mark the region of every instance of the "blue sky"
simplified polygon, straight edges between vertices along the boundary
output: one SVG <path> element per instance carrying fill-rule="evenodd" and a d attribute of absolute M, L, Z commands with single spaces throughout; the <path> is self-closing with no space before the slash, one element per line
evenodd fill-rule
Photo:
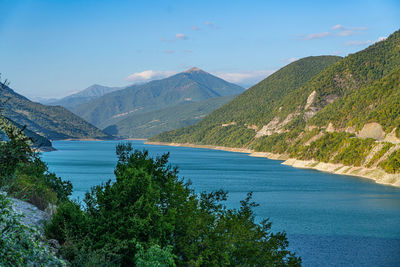
<path fill-rule="evenodd" d="M 335 54 L 343 56 L 363 49 L 380 38 L 385 37 L 400 28 L 400 1 L 349 1 L 238 1 L 233 0 L 195 1 L 86 1 L 0 0 L 2 15 L 0 19 L 0 74 L 11 81 L 10 86 L 20 93 L 29 97 L 60 97 L 83 89 L 95 83 L 111 86 L 122 86 L 164 77 L 195 66 L 233 82 L 249 85 L 259 81 L 267 75 L 292 61 L 306 56 Z"/>

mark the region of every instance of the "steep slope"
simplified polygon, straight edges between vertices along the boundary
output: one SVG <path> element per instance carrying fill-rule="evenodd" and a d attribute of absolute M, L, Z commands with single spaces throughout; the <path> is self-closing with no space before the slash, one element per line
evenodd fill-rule
<path fill-rule="evenodd" d="M 198 102 L 191 102 L 170 107 L 163 109 L 140 114 L 129 115 L 124 119 L 113 124 L 104 129 L 103 131 L 108 134 L 125 138 L 147 138 L 153 136 L 162 132 L 180 128 L 194 124 L 199 121 L 214 110 L 232 100 L 236 96 L 225 96 L 223 97 L 213 98 Z"/>
<path fill-rule="evenodd" d="M 8 127 L 7 125 L 11 124 L 21 130 L 23 129 L 23 132 L 32 142 L 31 146 L 36 149 L 42 151 L 52 151 L 56 150 L 52 147 L 52 145 L 51 141 L 44 137 L 32 131 L 31 131 L 25 127 L 25 128 L 21 125 L 14 122 L 0 115 L 0 141 L 4 141 L 8 140 L 8 137 L 2 129 Z"/>
<path fill-rule="evenodd" d="M 98 98 L 108 93 L 119 90 L 124 89 L 124 87 L 109 87 L 96 84 L 95 84 L 77 93 L 67 96 L 63 98 L 45 102 L 46 105 L 51 105 L 55 106 L 57 105 L 65 107 L 69 109 L 70 109 L 78 105 L 86 103 L 90 101 Z"/>
<path fill-rule="evenodd" d="M 280 102 L 289 94 L 301 87 L 314 76 L 319 73 L 325 68 L 341 59 L 340 57 L 332 56 L 320 56 L 316 57 L 307 57 L 294 62 L 284 67 L 249 89 L 229 103 L 216 110 L 196 125 L 172 132 L 164 133 L 154 138 L 154 140 L 185 142 L 219 145 L 229 145 L 230 142 L 221 141 L 225 136 L 232 141 L 236 139 L 231 136 L 241 136 L 240 140 L 235 141 L 233 146 L 242 145 L 255 136 L 254 129 L 261 129 L 262 125 L 266 124 L 274 118 L 280 110 L 281 105 Z M 231 124 L 230 127 L 222 126 L 224 124 Z M 233 134 L 236 129 L 238 132 Z"/>
<path fill-rule="evenodd" d="M 0 88 L 0 101 L 3 102 L 3 115 L 13 121 L 21 125 L 26 125 L 28 129 L 38 134 L 50 139 L 83 138 L 105 138 L 109 137 L 100 130 L 77 116 L 63 107 L 57 106 L 47 106 L 33 102 L 15 92 L 7 86 L 2 85 Z"/>
<path fill-rule="evenodd" d="M 375 179 L 380 182 L 400 186 L 400 117 L 400 31 L 396 31 L 385 40 L 374 44 L 327 67 L 302 85 L 279 98 L 259 93 L 255 96 L 269 103 L 265 106 L 259 105 L 253 108 L 262 114 L 260 118 L 253 118 L 258 114 L 247 111 L 245 102 L 237 101 L 244 95 L 248 94 L 261 85 L 256 85 L 230 103 L 212 113 L 196 125 L 161 134 L 151 139 L 156 141 L 218 145 L 236 147 L 245 147 L 255 151 L 276 153 L 302 161 L 301 163 L 292 160 L 288 164 L 300 167 L 314 168 L 346 174 L 357 175 Z M 286 84 L 278 82 L 277 88 L 285 90 Z M 236 109 L 241 116 L 231 115 Z M 322 168 L 318 162 L 323 162 Z"/>
<path fill-rule="evenodd" d="M 189 101 L 201 101 L 210 98 L 238 94 L 244 91 L 242 87 L 227 82 L 197 68 L 193 68 L 189 70 L 172 76 L 165 79 L 153 81 L 140 85 L 134 85 L 118 91 L 110 93 L 88 103 L 72 108 L 73 112 L 95 125 L 103 128 L 113 123 L 113 119 L 117 118 L 121 119 L 129 114 L 139 114 L 172 106 Z M 110 121 L 110 124 L 104 123 Z"/>

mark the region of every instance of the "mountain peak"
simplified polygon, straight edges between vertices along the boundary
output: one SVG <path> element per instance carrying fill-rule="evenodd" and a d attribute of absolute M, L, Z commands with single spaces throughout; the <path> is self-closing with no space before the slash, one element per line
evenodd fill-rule
<path fill-rule="evenodd" d="M 185 71 L 183 72 L 185 73 L 189 73 L 200 72 L 204 72 L 204 71 L 196 67 L 193 67 Z"/>

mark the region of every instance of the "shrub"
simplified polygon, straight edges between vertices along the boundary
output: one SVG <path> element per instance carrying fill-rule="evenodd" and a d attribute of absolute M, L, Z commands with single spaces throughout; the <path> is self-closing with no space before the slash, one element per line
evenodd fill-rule
<path fill-rule="evenodd" d="M 62 241 L 62 255 L 71 262 L 79 261 L 84 264 L 91 261 L 92 255 L 102 255 L 110 263 L 127 266 L 154 262 L 172 264 L 172 259 L 177 266 L 221 265 L 255 266 L 276 265 L 283 266 L 290 265 L 297 266 L 302 261 L 287 249 L 288 243 L 285 233 L 271 233 L 271 224 L 266 220 L 257 225 L 252 208 L 257 205 L 251 201 L 251 192 L 238 209 L 227 209 L 223 203 L 228 198 L 225 191 L 197 194 L 177 175 L 178 171 L 168 164 L 168 153 L 154 159 L 149 156 L 147 151 L 133 151 L 131 145 L 117 145 L 118 162 L 115 171 L 116 181 L 94 187 L 85 197 L 83 210 L 73 203 L 61 205 L 46 228 L 46 234 L 50 237 L 55 237 Z"/>
<path fill-rule="evenodd" d="M 20 216 L 13 211 L 8 200 L 5 195 L 0 194 L 0 231 L 1 235 L 0 242 L 0 266 L 67 266 L 66 262 L 57 257 L 54 252 L 51 251 L 42 238 L 39 232 L 35 229 L 24 225 L 20 220 Z"/>
<path fill-rule="evenodd" d="M 31 148 L 29 139 L 24 135 L 22 130 L 15 126 L 0 115 L 0 128 L 10 139 L 6 142 L 0 142 L 0 188 L 9 192 L 13 196 L 17 198 L 23 199 L 33 204 L 43 211 L 50 204 L 55 204 L 67 200 L 72 191 L 72 184 L 68 181 L 63 181 L 54 174 L 49 172 L 47 166 Z"/>

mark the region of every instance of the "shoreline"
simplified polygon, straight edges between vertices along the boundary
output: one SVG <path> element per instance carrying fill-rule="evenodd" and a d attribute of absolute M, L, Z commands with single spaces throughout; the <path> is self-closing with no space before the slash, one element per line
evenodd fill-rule
<path fill-rule="evenodd" d="M 51 140 L 52 141 L 104 141 L 107 139 L 103 139 L 89 138 L 69 138 L 65 139 L 61 139 Z"/>
<path fill-rule="evenodd" d="M 374 168 L 376 169 L 367 168 L 363 167 L 349 166 L 338 163 L 330 163 L 320 162 L 313 160 L 301 160 L 289 157 L 288 155 L 276 154 L 268 152 L 256 152 L 250 149 L 234 148 L 220 146 L 206 145 L 198 145 L 187 143 L 182 144 L 180 143 L 156 142 L 148 141 L 144 144 L 183 147 L 203 148 L 233 152 L 245 153 L 252 157 L 261 157 L 270 159 L 283 161 L 281 164 L 294 167 L 295 168 L 306 169 L 310 169 L 335 174 L 353 176 L 362 178 L 372 180 L 379 184 L 397 187 L 400 187 L 400 174 L 390 174 L 380 169 Z"/>

